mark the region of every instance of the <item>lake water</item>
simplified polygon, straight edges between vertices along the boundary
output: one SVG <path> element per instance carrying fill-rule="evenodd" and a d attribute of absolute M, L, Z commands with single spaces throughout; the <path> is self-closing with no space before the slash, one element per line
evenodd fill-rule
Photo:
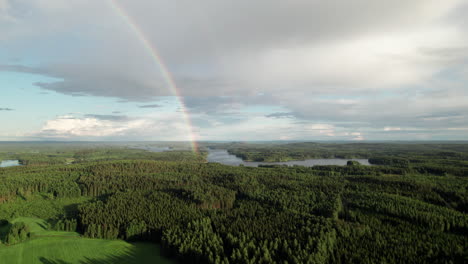
<path fill-rule="evenodd" d="M 6 167 L 19 166 L 21 165 L 18 160 L 4 160 L 0 162 L 0 167 Z"/>
<path fill-rule="evenodd" d="M 297 165 L 303 166 L 310 167 L 318 165 L 338 165 L 342 166 L 346 165 L 349 160 L 357 161 L 363 165 L 370 165 L 367 159 L 311 159 L 300 161 L 274 162 L 251 162 L 243 161 L 242 159 L 230 154 L 225 150 L 211 149 L 213 150 L 209 150 L 209 153 L 207 157 L 208 162 L 214 162 L 234 166 L 239 166 L 241 163 L 245 166 L 254 167 L 258 167 L 258 165 L 286 165 L 290 166 Z"/>

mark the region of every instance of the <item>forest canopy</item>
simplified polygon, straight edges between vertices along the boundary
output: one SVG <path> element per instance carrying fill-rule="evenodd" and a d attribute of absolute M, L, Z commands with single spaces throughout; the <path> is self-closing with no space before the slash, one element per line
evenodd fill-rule
<path fill-rule="evenodd" d="M 343 149 L 334 156 L 374 158 L 374 166 L 364 166 L 351 162 L 346 166 L 241 167 L 205 162 L 205 152 L 197 154 L 181 150 L 157 153 L 122 147 L 77 148 L 73 147 L 54 147 L 26 155 L 23 148 L 0 154 L 4 157 L 18 157 L 28 161 L 22 166 L 0 169 L 0 237 L 4 246 L 0 246 L 0 256 L 4 247 L 36 239 L 28 223 L 15 222 L 20 217 L 35 217 L 43 219 L 51 230 L 77 233 L 82 237 L 103 239 L 152 242 L 161 246 L 165 255 L 183 263 L 465 263 L 468 259 L 468 179 L 466 159 L 468 145 L 454 144 L 427 146 L 410 144 L 393 146 L 356 144 L 344 147 L 335 145 L 326 146 L 304 143 L 291 148 L 278 145 L 229 146 L 228 150 L 234 153 L 282 153 L 293 157 L 297 153 L 323 153 L 338 148 Z M 216 146 L 207 144 L 201 148 L 227 146 L 222 144 Z"/>

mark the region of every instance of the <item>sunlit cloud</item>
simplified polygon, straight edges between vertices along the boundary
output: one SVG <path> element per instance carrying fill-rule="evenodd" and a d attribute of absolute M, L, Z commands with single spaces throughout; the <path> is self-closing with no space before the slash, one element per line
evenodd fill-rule
<path fill-rule="evenodd" d="M 400 131 L 403 130 L 399 127 L 384 127 L 384 131 Z"/>
<path fill-rule="evenodd" d="M 27 137 L 47 139 L 61 139 L 65 140 L 76 139 L 96 140 L 117 139 L 125 139 L 166 140 L 187 140 L 190 138 L 184 120 L 178 115 L 169 113 L 161 116 L 150 116 L 134 118 L 117 118 L 93 115 L 80 116 L 70 115 L 57 117 L 46 122 L 39 131 L 26 135 Z"/>

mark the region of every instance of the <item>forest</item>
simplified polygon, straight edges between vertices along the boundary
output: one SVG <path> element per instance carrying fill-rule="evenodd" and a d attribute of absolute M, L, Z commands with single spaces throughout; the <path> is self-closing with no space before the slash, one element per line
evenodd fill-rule
<path fill-rule="evenodd" d="M 42 219 L 41 226 L 50 231 L 71 234 L 84 241 L 125 241 L 131 243 L 146 243 L 161 250 L 163 256 L 178 263 L 468 263 L 468 144 L 461 142 L 423 143 L 239 143 L 205 143 L 200 144 L 201 151 L 196 153 L 180 148 L 165 152 L 151 152 L 122 145 L 62 144 L 0 144 L 0 159 L 18 159 L 23 166 L 0 168 L 0 255 L 15 246 L 44 239 L 35 231 L 37 223 L 27 219 Z M 255 167 L 233 166 L 206 162 L 206 153 L 209 148 L 227 149 L 231 153 L 246 160 L 277 161 L 317 158 L 367 158 L 373 166 L 364 166 L 352 161 L 345 166 L 269 166 Z M 41 255 L 39 263 L 69 263 L 56 259 L 48 259 Z M 70 263 L 94 263 L 90 260 Z"/>

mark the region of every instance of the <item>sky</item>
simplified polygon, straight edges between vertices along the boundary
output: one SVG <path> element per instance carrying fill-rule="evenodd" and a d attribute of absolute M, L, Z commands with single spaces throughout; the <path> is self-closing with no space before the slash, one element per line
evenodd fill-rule
<path fill-rule="evenodd" d="M 234 1 L 200 0 L 0 0 L 0 141 L 43 140 L 121 140 L 125 141 L 206 140 L 238 141 L 261 140 L 347 140 L 351 141 L 380 140 L 468 140 L 468 0 L 349 0 L 287 0 L 238 0 Z"/>

